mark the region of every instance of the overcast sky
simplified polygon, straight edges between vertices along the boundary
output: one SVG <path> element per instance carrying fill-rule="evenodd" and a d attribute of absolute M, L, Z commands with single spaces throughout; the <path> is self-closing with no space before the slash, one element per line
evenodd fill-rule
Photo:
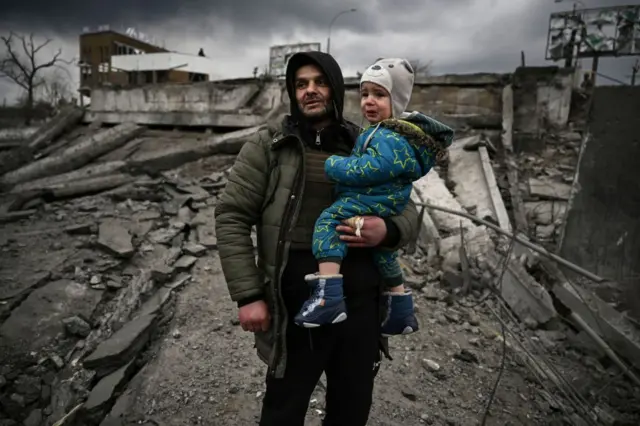
<path fill-rule="evenodd" d="M 573 3 L 568 1 L 558 4 L 551 0 L 347 0 L 337 1 L 289 0 L 180 0 L 176 1 L 114 0 L 99 2 L 80 0 L 24 0 L 4 2 L 0 16 L 0 33 L 10 30 L 22 33 L 32 32 L 41 39 L 53 39 L 46 52 L 42 52 L 43 59 L 59 48 L 67 59 L 78 58 L 78 37 L 83 28 L 109 24 L 113 27 L 133 27 L 163 41 L 167 49 L 194 54 L 202 47 L 207 55 L 217 62 L 215 78 L 250 77 L 255 66 L 262 68 L 268 64 L 268 50 L 271 45 L 304 42 L 320 42 L 325 50 L 329 23 L 339 11 L 357 7 L 357 12 L 344 14 L 336 20 L 332 30 L 331 51 L 341 65 L 346 76 L 354 75 L 380 56 L 402 56 L 432 63 L 432 73 L 512 72 L 520 63 L 520 50 L 525 52 L 527 65 L 555 65 L 544 59 L 549 13 L 571 9 Z M 635 58 L 615 58 L 600 60 L 600 72 L 628 82 Z M 639 0 L 585 0 L 580 2 L 588 7 L 639 4 Z M 17 92 L 13 86 L 0 81 L 0 102 L 5 98 L 11 103 Z M 584 61 L 583 68 L 590 68 L 590 61 Z M 77 80 L 77 69 L 72 69 L 72 76 Z"/>

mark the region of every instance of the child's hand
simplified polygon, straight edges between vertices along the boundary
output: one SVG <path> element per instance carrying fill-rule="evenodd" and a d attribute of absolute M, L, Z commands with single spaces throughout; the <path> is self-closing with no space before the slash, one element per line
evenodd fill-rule
<path fill-rule="evenodd" d="M 387 232 L 386 226 L 384 221 L 382 218 L 375 216 L 362 216 L 363 224 L 360 232 L 361 236 L 355 235 L 356 229 L 348 225 L 348 219 L 343 221 L 343 225 L 336 226 L 336 231 L 346 233 L 340 236 L 340 240 L 347 242 L 348 247 L 357 248 L 368 248 L 377 247 L 385 239 Z"/>

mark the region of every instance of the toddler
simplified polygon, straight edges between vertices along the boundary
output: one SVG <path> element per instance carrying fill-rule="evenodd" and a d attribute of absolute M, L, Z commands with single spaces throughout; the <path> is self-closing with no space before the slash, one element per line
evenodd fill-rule
<path fill-rule="evenodd" d="M 370 125 L 359 135 L 350 157 L 332 156 L 325 161 L 325 174 L 336 186 L 337 199 L 316 221 L 313 238 L 313 253 L 319 264 L 319 272 L 304 277 L 312 290 L 311 295 L 294 319 L 297 325 L 309 328 L 344 321 L 347 316 L 340 265 L 347 252 L 347 245 L 339 237 L 336 227 L 346 218 L 355 228 L 358 236 L 364 215 L 388 217 L 402 212 L 410 198 L 413 182 L 426 175 L 438 160 L 445 154 L 453 139 L 453 129 L 418 112 L 408 113 L 404 112 L 410 100 L 414 81 L 414 72 L 407 60 L 396 58 L 378 60 L 364 72 L 360 84 L 362 114 Z M 385 336 L 408 334 L 418 330 L 411 293 L 405 289 L 396 251 L 375 248 L 373 254 L 384 281 L 387 313 L 381 332 Z"/>

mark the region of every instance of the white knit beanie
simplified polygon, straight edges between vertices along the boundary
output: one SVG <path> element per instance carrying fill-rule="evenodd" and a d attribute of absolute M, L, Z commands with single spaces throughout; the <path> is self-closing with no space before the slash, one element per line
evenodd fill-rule
<path fill-rule="evenodd" d="M 361 78 L 360 85 L 366 82 L 371 82 L 379 85 L 386 89 L 390 94 L 392 107 L 392 115 L 397 118 L 404 112 L 410 102 L 414 81 L 414 71 L 407 60 L 400 58 L 384 58 L 378 60 L 365 71 Z"/>

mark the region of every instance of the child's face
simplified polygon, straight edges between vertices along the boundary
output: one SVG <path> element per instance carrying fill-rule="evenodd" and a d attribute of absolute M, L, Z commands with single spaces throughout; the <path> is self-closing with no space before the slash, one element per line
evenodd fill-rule
<path fill-rule="evenodd" d="M 377 123 L 383 120 L 391 118 L 392 114 L 391 101 L 390 94 L 383 87 L 371 82 L 364 82 L 361 86 L 361 111 L 363 115 L 369 123 Z"/>

